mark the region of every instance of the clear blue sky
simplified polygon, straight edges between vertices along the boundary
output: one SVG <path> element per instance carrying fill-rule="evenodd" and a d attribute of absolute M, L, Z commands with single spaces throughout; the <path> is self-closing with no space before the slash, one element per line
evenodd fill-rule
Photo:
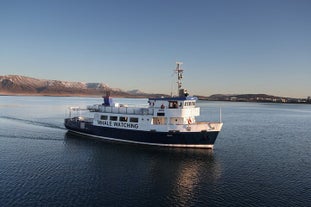
<path fill-rule="evenodd" d="M 92 82 L 103 82 L 113 87 L 124 89 L 138 89 L 148 92 L 170 93 L 172 82 L 172 74 L 176 61 L 184 61 L 184 85 L 192 94 L 209 95 L 219 93 L 263 93 L 275 95 L 298 97 L 311 96 L 311 0 L 196 0 L 192 1 L 174 0 L 110 0 L 41 0 L 37 1 L 27 0 L 0 0 L 0 75 L 15 74 L 47 79 Z"/>

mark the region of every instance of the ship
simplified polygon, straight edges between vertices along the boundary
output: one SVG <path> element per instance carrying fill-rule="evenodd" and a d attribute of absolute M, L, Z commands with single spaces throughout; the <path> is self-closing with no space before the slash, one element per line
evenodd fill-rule
<path fill-rule="evenodd" d="M 176 62 L 176 68 L 174 71 L 177 76 L 177 96 L 149 98 L 145 107 L 139 106 L 130 106 L 114 102 L 113 98 L 111 98 L 109 92 L 103 97 L 103 103 L 88 106 L 84 109 L 79 107 L 69 107 L 69 116 L 64 120 L 64 124 L 68 131 L 109 141 L 146 145 L 168 147 L 201 148 L 213 148 L 217 137 L 222 128 L 223 124 L 221 120 L 221 112 L 219 122 L 205 121 L 196 121 L 196 117 L 200 116 L 200 108 L 197 104 L 198 97 L 189 95 L 186 89 L 182 88 L 183 71 L 182 66 L 182 62 Z M 87 110 L 88 115 L 81 115 L 80 110 Z"/>

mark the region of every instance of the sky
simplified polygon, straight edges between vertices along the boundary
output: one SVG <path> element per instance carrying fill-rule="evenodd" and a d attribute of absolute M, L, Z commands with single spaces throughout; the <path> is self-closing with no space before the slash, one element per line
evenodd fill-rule
<path fill-rule="evenodd" d="M 0 0 L 0 75 L 22 75 L 38 78 L 69 81 L 102 82 L 114 88 L 120 88 L 124 90 L 139 89 L 145 92 L 170 94 L 171 90 L 176 91 L 176 78 L 173 72 L 177 60 L 183 62 L 184 75 L 183 86 L 192 94 L 200 95 L 225 94 L 262 93 L 273 95 L 303 98 L 311 95 L 311 0 L 162 0 Z"/>

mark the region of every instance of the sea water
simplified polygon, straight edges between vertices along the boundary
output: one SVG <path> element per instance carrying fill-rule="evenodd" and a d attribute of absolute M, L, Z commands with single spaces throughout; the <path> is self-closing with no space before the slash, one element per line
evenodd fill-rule
<path fill-rule="evenodd" d="M 0 206 L 144 206 L 289 206 L 311 206 L 311 105 L 291 104 L 241 103 L 197 101 L 197 105 L 201 107 L 201 116 L 198 120 L 224 121 L 224 126 L 217 139 L 213 150 L 207 149 L 189 149 L 154 147 L 113 143 L 68 133 L 63 124 L 64 119 L 68 114 L 67 109 L 70 105 L 83 107 L 101 102 L 101 98 L 46 97 L 0 96 Z M 147 99 L 116 99 L 117 102 L 128 104 L 145 105 Z M 222 116 L 218 117 L 220 107 Z"/>

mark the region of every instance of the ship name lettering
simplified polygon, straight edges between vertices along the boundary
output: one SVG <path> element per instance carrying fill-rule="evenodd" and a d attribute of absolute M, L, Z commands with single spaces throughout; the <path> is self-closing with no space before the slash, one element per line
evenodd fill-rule
<path fill-rule="evenodd" d="M 110 121 L 104 121 L 98 120 L 98 122 L 97 120 L 98 124 L 109 126 L 112 126 L 112 122 Z"/>
<path fill-rule="evenodd" d="M 97 123 L 101 125 L 110 126 L 121 127 L 126 128 L 130 128 L 137 129 L 139 127 L 137 123 L 133 123 L 121 122 L 113 122 L 106 120 L 108 121 L 98 120 L 97 119 Z"/>
<path fill-rule="evenodd" d="M 114 122 L 114 126 L 119 127 L 129 128 L 133 128 L 137 129 L 138 128 L 138 124 L 131 123 L 121 122 Z"/>

